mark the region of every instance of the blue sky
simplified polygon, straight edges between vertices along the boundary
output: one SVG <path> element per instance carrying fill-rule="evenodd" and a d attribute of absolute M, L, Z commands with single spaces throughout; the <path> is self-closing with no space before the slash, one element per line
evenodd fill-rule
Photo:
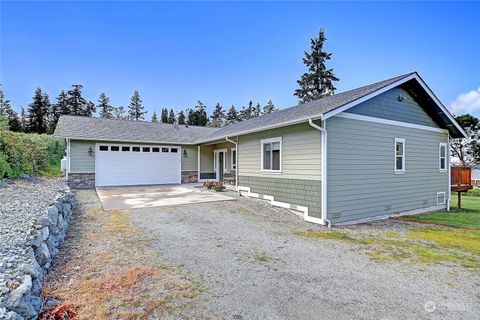
<path fill-rule="evenodd" d="M 114 105 L 128 105 L 132 92 L 138 89 L 150 114 L 166 106 L 178 110 L 193 106 L 199 98 L 211 109 L 218 102 L 227 107 L 233 104 L 238 107 L 246 104 L 249 99 L 265 103 L 271 98 L 279 108 L 296 105 L 296 98 L 292 95 L 297 86 L 296 81 L 305 70 L 302 61 L 303 51 L 309 49 L 309 40 L 323 27 L 327 34 L 326 50 L 335 53 L 329 65 L 341 79 L 336 88 L 341 91 L 414 70 L 418 71 L 443 102 L 457 113 L 468 111 L 480 116 L 480 22 L 478 18 L 480 3 L 443 2 L 403 3 L 381 2 L 354 3 L 310 2 L 295 3 L 291 2 L 122 2 L 16 2 L 0 1 L 0 81 L 6 94 L 15 107 L 28 105 L 37 85 L 48 92 L 53 102 L 59 92 L 74 83 L 84 84 L 86 98 L 96 101 L 101 91 L 106 92 Z"/>

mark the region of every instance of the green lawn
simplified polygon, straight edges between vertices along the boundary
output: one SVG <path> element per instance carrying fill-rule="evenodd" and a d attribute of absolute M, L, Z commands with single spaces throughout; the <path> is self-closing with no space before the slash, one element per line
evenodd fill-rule
<path fill-rule="evenodd" d="M 434 212 L 422 215 L 403 216 L 402 219 L 413 220 L 455 227 L 476 229 L 480 229 L 480 196 L 462 195 L 462 209 L 458 209 L 456 206 L 457 199 L 456 198 L 456 193 L 452 193 L 452 198 L 451 202 L 452 206 L 450 212 L 444 211 Z"/>

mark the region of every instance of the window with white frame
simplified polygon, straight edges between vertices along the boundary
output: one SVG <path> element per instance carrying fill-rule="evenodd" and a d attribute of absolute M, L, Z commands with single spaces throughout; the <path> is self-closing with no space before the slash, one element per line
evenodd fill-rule
<path fill-rule="evenodd" d="M 440 143 L 439 146 L 439 167 L 440 171 L 446 171 L 447 169 L 447 144 L 445 143 Z"/>
<path fill-rule="evenodd" d="M 399 138 L 395 138 L 395 160 L 394 158 L 395 166 L 395 173 L 404 173 L 405 171 L 405 139 Z"/>
<path fill-rule="evenodd" d="M 261 140 L 261 167 L 262 171 L 269 172 L 281 172 L 282 152 L 282 141 L 281 137 L 277 137 L 279 138 L 274 138 Z"/>
<path fill-rule="evenodd" d="M 236 170 L 236 149 L 231 149 L 231 168 L 232 170 Z"/>

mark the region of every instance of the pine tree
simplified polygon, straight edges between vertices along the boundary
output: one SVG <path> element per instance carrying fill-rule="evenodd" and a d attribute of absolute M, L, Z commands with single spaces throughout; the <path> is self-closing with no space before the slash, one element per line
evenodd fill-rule
<path fill-rule="evenodd" d="M 189 108 L 187 112 L 187 124 L 190 125 L 195 125 L 197 124 L 197 120 L 194 112 L 193 109 Z"/>
<path fill-rule="evenodd" d="M 57 101 L 55 105 L 56 105 L 56 111 L 60 114 L 66 115 L 71 114 L 71 110 L 70 110 L 68 93 L 63 90 L 62 90 L 56 99 Z"/>
<path fill-rule="evenodd" d="M 72 89 L 67 92 L 67 107 L 69 114 L 74 115 L 87 116 L 89 113 L 87 105 L 87 101 L 82 95 L 83 86 L 76 84 L 77 85 L 72 85 Z"/>
<path fill-rule="evenodd" d="M 172 124 L 174 124 L 176 121 L 176 117 L 174 112 L 173 109 L 170 109 L 170 111 L 168 115 L 167 122 L 167 123 Z"/>
<path fill-rule="evenodd" d="M 7 116 L 1 112 L 0 113 L 0 131 L 4 131 L 9 130 L 9 122 Z"/>
<path fill-rule="evenodd" d="M 196 121 L 196 125 L 202 126 L 206 126 L 208 122 L 209 119 L 207 114 L 206 111 L 206 107 L 199 99 L 195 108 L 195 112 L 196 116 L 195 115 Z"/>
<path fill-rule="evenodd" d="M 129 111 L 128 111 L 130 119 L 136 121 L 140 120 L 144 120 L 144 116 L 147 112 L 148 111 L 144 111 L 143 112 L 144 108 L 142 105 L 142 101 L 140 97 L 139 92 L 135 90 L 131 98 L 131 101 L 129 107 Z"/>
<path fill-rule="evenodd" d="M 212 114 L 210 125 L 212 127 L 221 127 L 224 125 L 225 119 L 225 113 L 222 106 L 218 103 L 217 103 L 214 108 L 214 110 Z"/>
<path fill-rule="evenodd" d="M 262 113 L 265 114 L 271 113 L 277 110 L 276 109 L 276 108 L 272 101 L 273 100 L 269 100 L 267 104 L 263 107 Z"/>
<path fill-rule="evenodd" d="M 7 119 L 9 130 L 18 132 L 22 131 L 22 129 L 20 121 L 18 117 L 18 115 L 13 109 L 11 106 L 10 100 L 6 99 L 3 91 L 1 87 L 0 88 L 0 114 L 4 114 L 2 115 Z"/>
<path fill-rule="evenodd" d="M 186 124 L 185 119 L 185 115 L 183 111 L 180 111 L 179 115 L 178 116 L 178 124 L 183 125 L 185 125 Z"/>
<path fill-rule="evenodd" d="M 113 118 L 121 120 L 126 119 L 126 112 L 124 107 L 122 106 L 118 106 L 120 107 L 114 107 L 113 112 Z"/>
<path fill-rule="evenodd" d="M 162 108 L 161 115 L 161 122 L 164 123 L 168 123 L 168 109 L 166 108 Z"/>
<path fill-rule="evenodd" d="M 48 95 L 39 88 L 37 88 L 33 97 L 33 102 L 29 106 L 28 111 L 28 115 L 27 128 L 29 132 L 41 134 L 45 133 L 47 130 L 47 121 L 48 113 L 50 106 Z"/>
<path fill-rule="evenodd" d="M 232 124 L 239 121 L 238 117 L 237 111 L 235 108 L 233 104 L 229 109 L 226 115 L 226 124 Z"/>
<path fill-rule="evenodd" d="M 261 108 L 260 103 L 257 103 L 253 110 L 253 117 L 257 117 L 261 115 Z"/>
<path fill-rule="evenodd" d="M 298 97 L 300 103 L 304 103 L 322 98 L 326 96 L 333 95 L 336 89 L 333 84 L 334 81 L 340 81 L 334 74 L 332 69 L 327 69 L 325 63 L 327 60 L 331 60 L 332 53 L 327 53 L 323 47 L 326 40 L 325 31 L 321 29 L 317 38 L 311 38 L 311 53 L 305 52 L 305 57 L 303 58 L 303 62 L 308 68 L 308 72 L 304 73 L 298 81 L 299 89 L 295 90 L 294 95 Z"/>
<path fill-rule="evenodd" d="M 152 115 L 151 122 L 154 123 L 158 123 L 158 118 L 156 112 L 154 111 Z"/>
<path fill-rule="evenodd" d="M 102 118 L 110 119 L 113 118 L 113 106 L 111 106 L 109 100 L 110 100 L 104 92 L 102 92 L 99 97 L 97 106 L 100 110 L 99 115 Z"/>
<path fill-rule="evenodd" d="M 23 107 L 21 107 L 21 111 L 20 116 L 19 118 L 21 127 L 23 132 L 26 132 L 27 130 L 27 116 L 25 112 L 25 108 Z"/>

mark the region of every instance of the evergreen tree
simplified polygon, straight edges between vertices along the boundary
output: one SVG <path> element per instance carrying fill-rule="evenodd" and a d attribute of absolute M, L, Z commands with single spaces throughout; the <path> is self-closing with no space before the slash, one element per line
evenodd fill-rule
<path fill-rule="evenodd" d="M 327 60 L 331 60 L 332 53 L 327 53 L 323 48 L 326 40 L 325 31 L 321 29 L 317 38 L 311 38 L 311 53 L 305 52 L 305 56 L 303 59 L 303 63 L 308 67 L 308 72 L 304 73 L 298 81 L 299 88 L 295 91 L 294 95 L 298 97 L 300 103 L 304 103 L 322 98 L 326 96 L 333 95 L 336 89 L 333 84 L 334 81 L 340 81 L 334 74 L 332 69 L 327 69 L 325 64 Z"/>
<path fill-rule="evenodd" d="M 262 113 L 265 114 L 271 113 L 277 110 L 276 109 L 276 108 L 272 101 L 273 100 L 269 100 L 267 104 L 263 107 Z"/>
<path fill-rule="evenodd" d="M 173 109 L 170 109 L 170 111 L 168 115 L 167 123 L 172 124 L 174 124 L 176 121 L 176 117 L 174 112 Z"/>
<path fill-rule="evenodd" d="M 0 114 L 3 114 L 4 118 L 6 118 L 8 123 L 9 130 L 18 132 L 23 130 L 22 129 L 21 124 L 17 114 L 13 109 L 11 106 L 10 100 L 6 99 L 3 91 L 1 87 L 0 88 Z"/>
<path fill-rule="evenodd" d="M 206 106 L 199 100 L 198 100 L 196 105 L 195 110 L 196 125 L 202 126 L 206 126 L 209 119 L 206 111 Z"/>
<path fill-rule="evenodd" d="M 131 98 L 131 101 L 129 107 L 129 111 L 128 111 L 130 119 L 136 121 L 140 120 L 144 120 L 144 116 L 147 112 L 148 111 L 144 111 L 143 112 L 144 108 L 142 105 L 142 101 L 140 97 L 139 92 L 135 90 Z"/>
<path fill-rule="evenodd" d="M 166 108 L 162 108 L 161 115 L 161 122 L 164 123 L 168 123 L 168 109 Z"/>
<path fill-rule="evenodd" d="M 24 107 L 21 107 L 21 111 L 19 119 L 21 127 L 23 132 L 26 132 L 27 130 L 27 118 Z"/>
<path fill-rule="evenodd" d="M 116 119 L 127 119 L 126 114 L 125 108 L 122 106 L 118 106 L 120 107 L 114 107 L 113 112 L 113 117 Z"/>
<path fill-rule="evenodd" d="M 37 88 L 33 97 L 33 102 L 29 105 L 28 112 L 27 129 L 29 132 L 41 134 L 46 133 L 47 129 L 47 125 L 48 113 L 50 106 L 48 95 L 39 88 Z"/>
<path fill-rule="evenodd" d="M 95 111 L 95 105 L 91 102 L 86 100 L 82 95 L 83 86 L 76 84 L 77 85 L 72 85 L 72 89 L 67 91 L 67 100 L 66 98 L 67 107 L 65 111 L 69 113 L 61 113 L 66 114 L 85 116 L 91 116 Z"/>
<path fill-rule="evenodd" d="M 238 121 L 239 120 L 238 117 L 237 111 L 234 106 L 233 104 L 229 109 L 226 115 L 226 124 L 232 124 Z"/>
<path fill-rule="evenodd" d="M 68 93 L 63 90 L 62 90 L 56 99 L 57 101 L 55 104 L 56 113 L 66 115 L 71 114 L 71 112 L 69 104 L 69 98 Z"/>
<path fill-rule="evenodd" d="M 158 118 L 156 112 L 154 111 L 152 115 L 151 122 L 154 123 L 158 123 Z"/>
<path fill-rule="evenodd" d="M 7 116 L 2 112 L 0 112 L 0 131 L 4 131 L 9 130 L 9 122 Z"/>
<path fill-rule="evenodd" d="M 187 124 L 190 125 L 196 125 L 197 121 L 193 109 L 189 108 L 187 112 Z"/>
<path fill-rule="evenodd" d="M 257 117 L 261 115 L 261 108 L 260 103 L 256 103 L 258 104 L 254 107 L 253 112 L 253 117 Z"/>
<path fill-rule="evenodd" d="M 186 124 L 185 119 L 185 115 L 183 111 L 180 111 L 179 115 L 178 116 L 178 124 L 183 125 L 185 125 Z"/>
<path fill-rule="evenodd" d="M 221 127 L 224 125 L 225 119 L 225 113 L 222 106 L 218 103 L 217 103 L 214 108 L 214 110 L 212 114 L 210 126 L 215 127 Z"/>
<path fill-rule="evenodd" d="M 100 110 L 99 115 L 101 118 L 105 118 L 109 119 L 113 118 L 113 106 L 110 105 L 109 98 L 104 92 L 102 92 L 99 97 L 97 106 Z"/>

